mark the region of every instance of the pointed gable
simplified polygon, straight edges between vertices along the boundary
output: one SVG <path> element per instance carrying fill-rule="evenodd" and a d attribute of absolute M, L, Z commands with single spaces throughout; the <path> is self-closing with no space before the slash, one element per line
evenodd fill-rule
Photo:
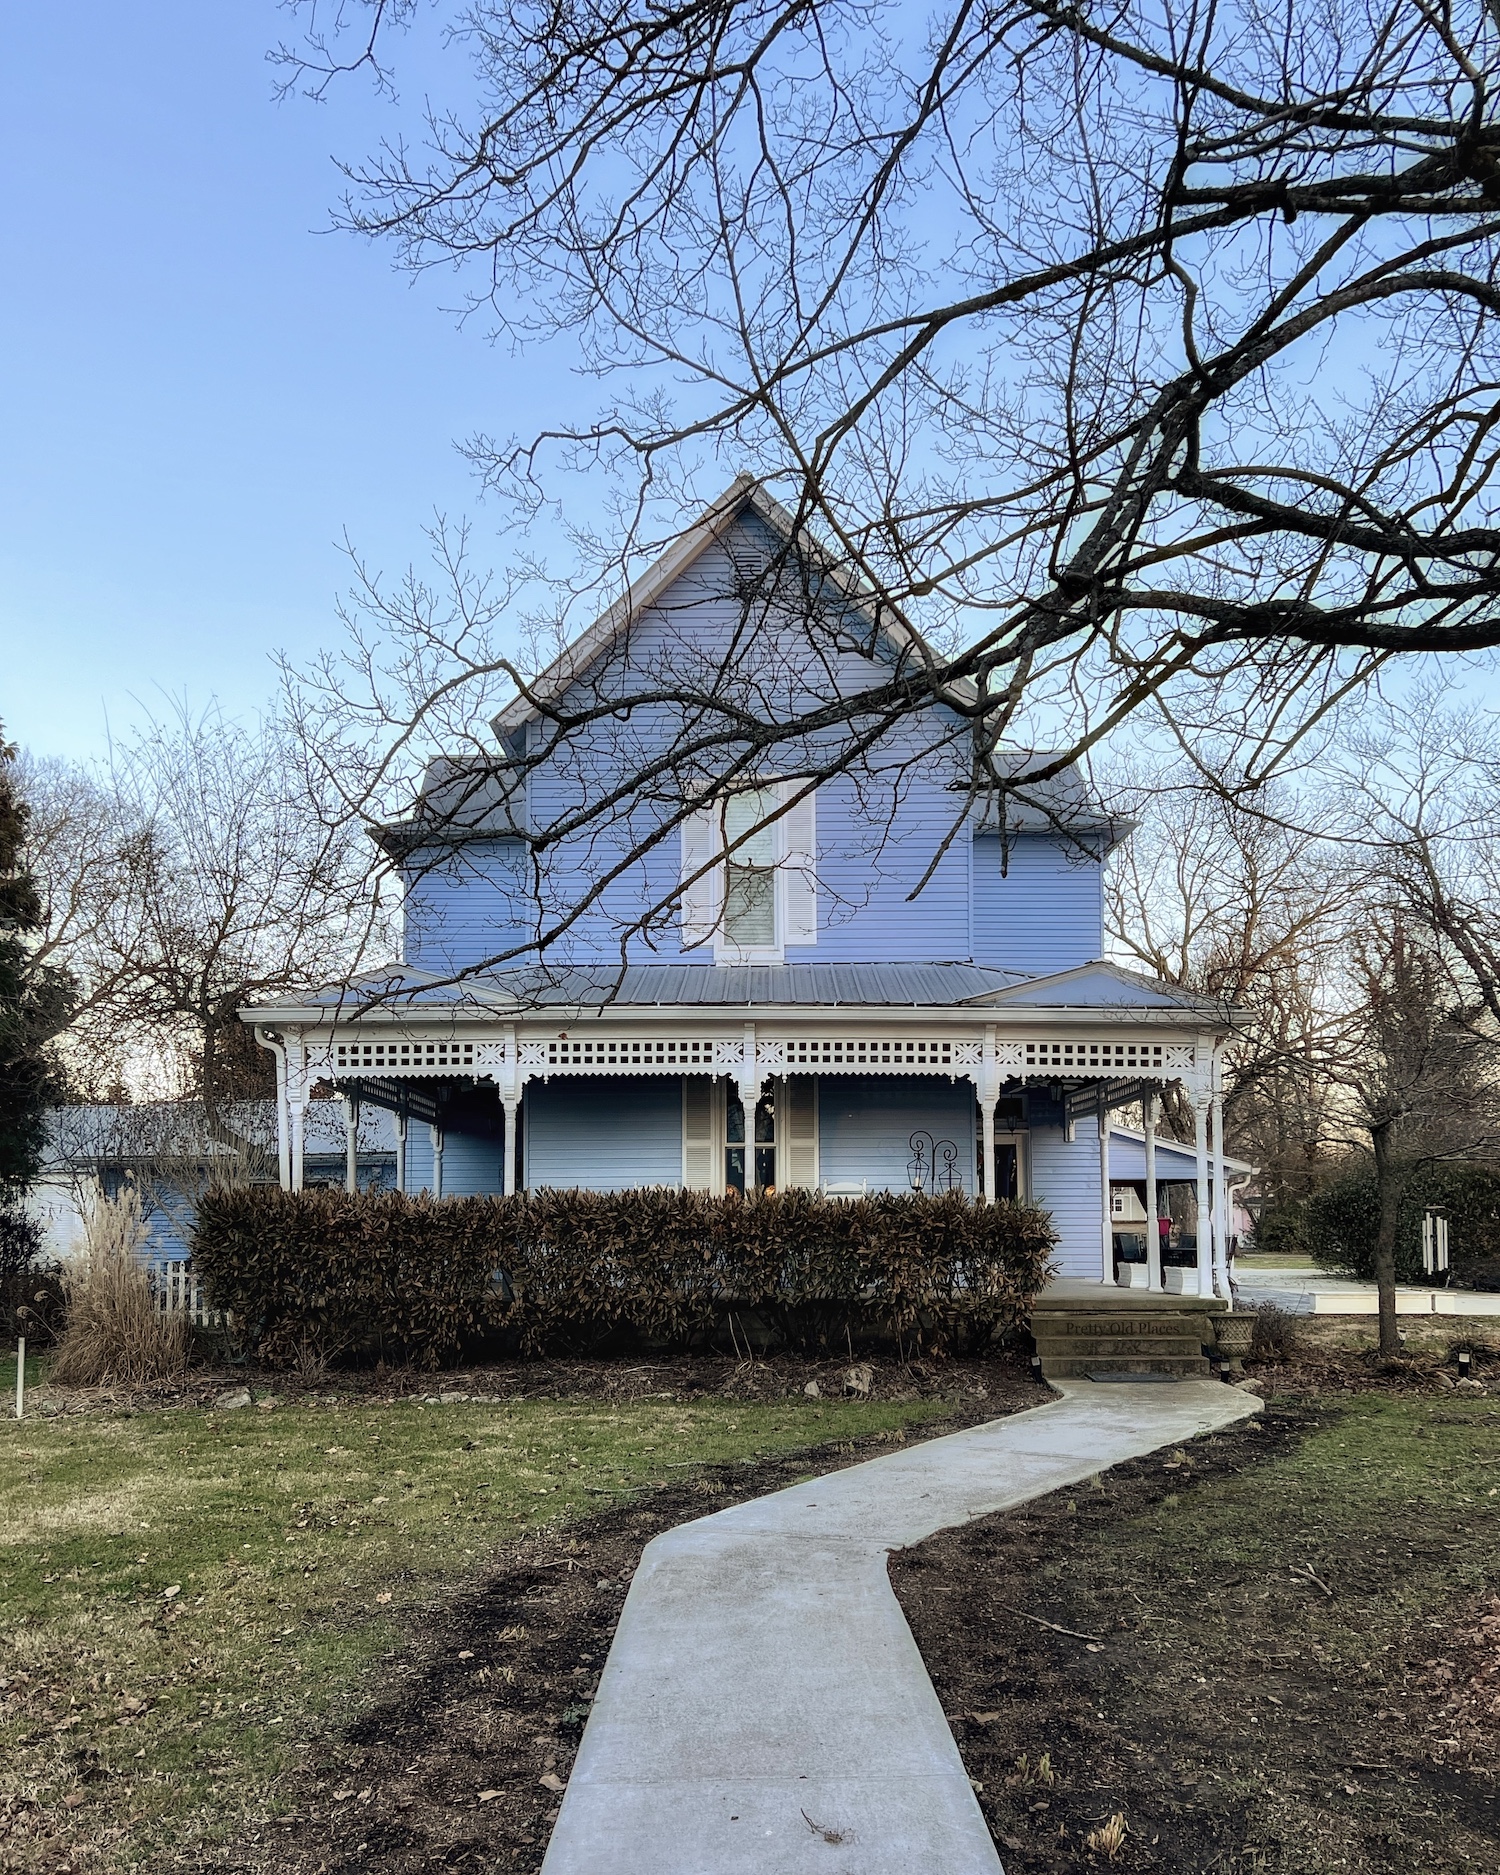
<path fill-rule="evenodd" d="M 678 614 L 699 564 L 717 548 L 728 556 L 731 574 L 736 560 L 757 557 L 746 541 L 747 526 L 764 528 L 784 549 L 794 549 L 827 588 L 827 613 L 860 620 L 858 630 L 846 634 L 845 657 L 859 657 L 853 642 L 857 636 L 866 645 L 864 681 L 886 675 L 876 658 L 888 666 L 906 657 L 925 664 L 932 656 L 921 635 L 890 601 L 869 590 L 850 576 L 755 478 L 743 473 L 603 613 L 528 684 L 527 688 L 491 720 L 495 735 L 515 754 L 517 738 L 542 706 L 561 700 L 567 691 L 623 650 L 633 629 L 655 606 Z M 722 578 L 710 584 L 726 590 L 735 582 Z"/>

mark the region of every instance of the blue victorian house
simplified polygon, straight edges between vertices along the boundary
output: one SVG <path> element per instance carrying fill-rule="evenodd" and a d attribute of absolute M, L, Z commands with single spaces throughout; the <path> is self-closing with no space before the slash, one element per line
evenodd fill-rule
<path fill-rule="evenodd" d="M 938 700 L 879 725 L 832 723 L 849 754 L 835 765 L 777 746 L 769 767 L 741 766 L 726 784 L 695 764 L 692 713 L 709 686 L 748 721 L 808 721 L 810 704 L 865 691 L 926 651 L 893 609 L 832 574 L 764 490 L 744 477 L 496 719 L 492 763 L 435 765 L 414 813 L 379 836 L 405 887 L 402 965 L 354 987 L 243 1012 L 277 1060 L 283 1183 L 303 1183 L 309 1090 L 327 1082 L 345 1099 L 352 1134 L 362 1105 L 395 1114 L 398 1187 L 442 1196 L 539 1188 L 677 1185 L 713 1192 L 805 1187 L 844 1196 L 890 1189 L 961 1189 L 979 1200 L 1026 1197 L 1052 1213 L 1065 1278 L 1227 1294 L 1219 1056 L 1232 1028 L 1225 1008 L 1104 962 L 1102 868 L 1129 830 L 1090 801 L 1076 773 L 1046 783 L 1021 807 L 974 790 L 967 719 Z M 1134 1216 L 1160 1217 L 1173 1180 L 1197 1195 L 1196 1268 L 1162 1270 L 1155 1229 L 1139 1267 L 1119 1263 L 1119 1190 L 1138 1193 Z M 1190 1147 L 1155 1138 L 1159 1092 L 1177 1082 L 1197 1123 Z M 778 564 L 798 567 L 794 602 L 750 600 Z M 1144 1129 L 1125 1131 L 1111 1116 L 1144 1113 Z"/>

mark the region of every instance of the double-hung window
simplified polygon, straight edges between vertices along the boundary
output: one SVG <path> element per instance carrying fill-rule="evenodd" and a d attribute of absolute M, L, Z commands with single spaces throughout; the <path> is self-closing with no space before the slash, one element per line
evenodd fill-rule
<path fill-rule="evenodd" d="M 722 805 L 723 847 L 726 857 L 726 878 L 722 924 L 724 943 L 740 951 L 763 951 L 777 946 L 777 870 L 782 831 L 778 822 L 779 801 L 774 790 L 758 789 L 733 794 Z"/>
<path fill-rule="evenodd" d="M 685 950 L 711 949 L 715 962 L 782 962 L 787 947 L 816 944 L 818 920 L 814 796 L 803 783 L 788 779 L 737 789 L 683 822 L 681 920 Z"/>

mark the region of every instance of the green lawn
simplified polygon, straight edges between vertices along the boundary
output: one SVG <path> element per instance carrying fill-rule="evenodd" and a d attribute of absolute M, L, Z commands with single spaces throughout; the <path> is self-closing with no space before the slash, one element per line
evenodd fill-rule
<path fill-rule="evenodd" d="M 476 1568 L 495 1547 L 524 1530 L 581 1516 L 656 1479 L 678 1478 L 691 1463 L 790 1451 L 912 1424 L 944 1410 L 940 1402 L 677 1403 L 668 1398 L 618 1405 L 530 1400 L 502 1405 L 377 1403 L 335 1398 L 226 1412 L 181 1409 L 0 1422 L 0 1808 L 7 1794 L 40 1805 L 31 1849 L 8 1844 L 4 1868 L 54 1868 L 63 1843 L 90 1842 L 90 1869 L 152 1864 L 200 1805 L 216 1807 L 225 1830 L 258 1803 L 307 1731 L 353 1714 L 368 1663 L 397 1642 L 417 1606 Z"/>

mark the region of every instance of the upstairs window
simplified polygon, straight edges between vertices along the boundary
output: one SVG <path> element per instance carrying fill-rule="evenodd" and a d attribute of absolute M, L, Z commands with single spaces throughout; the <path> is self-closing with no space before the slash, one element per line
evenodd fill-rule
<path fill-rule="evenodd" d="M 786 947 L 816 944 L 818 924 L 814 796 L 795 780 L 744 788 L 690 817 L 683 825 L 681 918 L 684 949 L 711 948 L 715 962 L 783 961 Z"/>
<path fill-rule="evenodd" d="M 728 857 L 722 926 L 726 944 L 743 950 L 763 950 L 777 945 L 776 882 L 781 830 L 775 818 L 781 803 L 773 790 L 759 789 L 732 795 L 723 807 L 723 849 Z"/>

